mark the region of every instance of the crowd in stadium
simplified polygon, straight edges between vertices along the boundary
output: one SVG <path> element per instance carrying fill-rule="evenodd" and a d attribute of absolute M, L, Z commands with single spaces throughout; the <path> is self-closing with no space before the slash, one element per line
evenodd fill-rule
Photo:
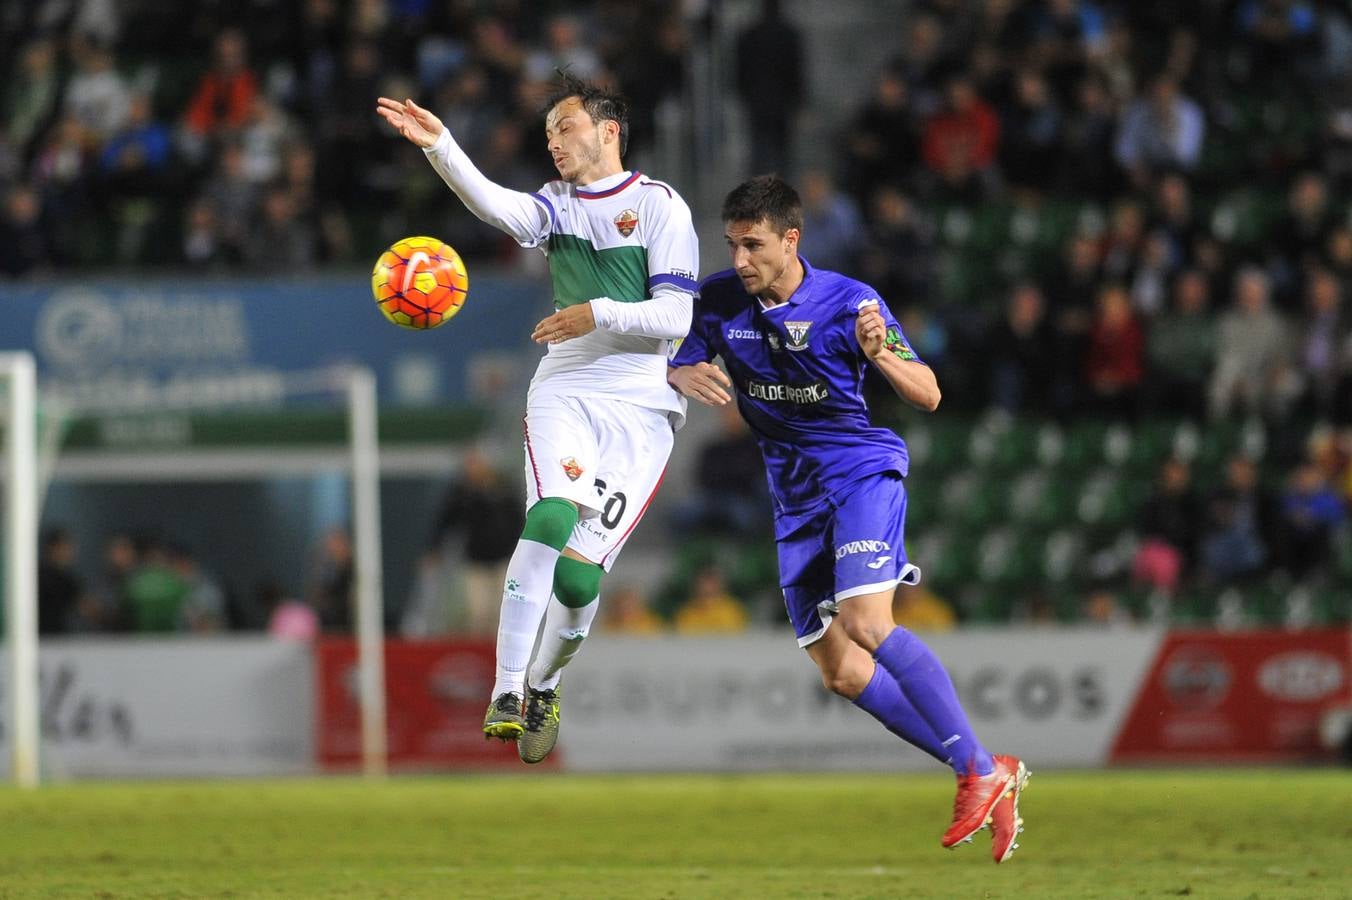
<path fill-rule="evenodd" d="M 804 256 L 872 283 L 895 310 L 919 354 L 938 370 L 947 415 L 993 411 L 1059 423 L 1069 433 L 1083 420 L 1112 420 L 1138 436 L 1160 422 L 1214 424 L 1254 418 L 1267 430 L 1257 471 L 1244 475 L 1237 445 L 1224 447 L 1194 493 L 1169 441 L 1148 462 L 1161 487 L 1131 504 L 1137 556 L 1093 585 L 1139 583 L 1172 593 L 1189 584 L 1221 585 L 1278 569 L 1298 583 L 1347 583 L 1346 520 L 1352 489 L 1352 214 L 1352 12 L 1320 0 L 916 0 L 892 27 L 896 53 L 860 98 L 803 96 L 789 123 L 822 102 L 851 110 L 824 159 L 789 135 L 781 164 L 805 198 Z M 371 110 L 376 95 L 425 97 L 492 179 L 526 190 L 551 176 L 538 134 L 538 101 L 555 68 L 616 81 L 634 101 L 634 153 L 653 140 L 655 107 L 685 97 L 687 52 L 710 35 L 674 3 L 345 0 L 195 4 L 190 11 L 148 2 L 47 1 L 13 6 L 0 18 L 3 126 L 0 136 L 0 274 L 21 277 L 116 265 L 198 267 L 227 272 L 363 262 L 381 221 L 432 220 L 465 255 L 515 260 L 498 235 L 465 215 L 418 156 L 391 138 Z M 777 27 L 803 36 L 788 3 Z M 1234 500 L 1246 477 L 1263 496 Z M 1221 572 L 1209 560 L 1248 561 Z"/>

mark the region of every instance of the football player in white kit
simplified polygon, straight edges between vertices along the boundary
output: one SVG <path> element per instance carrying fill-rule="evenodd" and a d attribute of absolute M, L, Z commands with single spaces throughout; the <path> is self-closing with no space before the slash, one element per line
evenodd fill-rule
<path fill-rule="evenodd" d="M 598 586 L 658 489 L 686 403 L 667 383 L 667 352 L 689 330 L 697 281 L 698 245 L 688 206 L 671 187 L 621 165 L 628 135 L 627 106 L 622 97 L 565 74 L 546 104 L 545 135 L 559 178 L 533 193 L 516 192 L 491 182 L 477 170 L 436 116 L 409 100 L 378 99 L 377 112 L 406 138 L 423 149 L 431 164 L 472 213 L 528 246 L 547 253 L 556 311 L 534 326 L 533 340 L 549 345 L 529 388 L 525 421 L 526 525 L 509 564 L 500 611 L 495 683 L 483 726 L 485 736 L 517 741 L 521 760 L 541 762 L 555 746 L 559 724 L 561 672 L 586 636 L 597 609 Z M 543 618 L 545 628 L 533 664 L 530 657 Z"/>

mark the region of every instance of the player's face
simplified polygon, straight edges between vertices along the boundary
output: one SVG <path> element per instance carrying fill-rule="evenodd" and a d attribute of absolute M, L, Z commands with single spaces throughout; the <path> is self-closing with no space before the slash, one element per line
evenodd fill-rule
<path fill-rule="evenodd" d="M 603 157 L 601 129 L 586 111 L 578 97 L 569 97 L 554 106 L 546 116 L 545 128 L 549 152 L 562 179 L 572 184 L 586 184 L 594 180 L 591 176 L 601 165 Z"/>
<path fill-rule="evenodd" d="M 759 295 L 773 290 L 774 286 L 782 280 L 796 258 L 799 229 L 790 229 L 781 236 L 763 219 L 757 222 L 733 221 L 725 224 L 725 236 L 732 260 L 733 267 L 748 294 Z"/>

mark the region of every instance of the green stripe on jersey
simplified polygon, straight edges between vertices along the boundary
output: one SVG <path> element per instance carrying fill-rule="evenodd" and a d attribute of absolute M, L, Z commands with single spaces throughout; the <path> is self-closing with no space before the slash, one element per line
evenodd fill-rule
<path fill-rule="evenodd" d="M 647 283 L 648 273 L 646 248 L 636 245 L 597 250 L 589 240 L 569 234 L 552 234 L 549 239 L 548 260 L 552 278 L 555 306 L 560 309 L 601 297 L 627 302 L 637 302 L 647 299 Z"/>

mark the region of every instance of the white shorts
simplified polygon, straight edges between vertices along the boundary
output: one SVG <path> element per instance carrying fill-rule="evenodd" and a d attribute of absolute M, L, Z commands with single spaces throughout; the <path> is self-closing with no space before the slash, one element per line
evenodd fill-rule
<path fill-rule="evenodd" d="M 546 397 L 528 406 L 524 425 L 527 510 L 544 497 L 559 497 L 578 503 L 581 517 L 566 545 L 587 560 L 600 564 L 607 571 L 648 507 L 661 482 L 675 440 L 667 411 L 601 398 Z"/>

